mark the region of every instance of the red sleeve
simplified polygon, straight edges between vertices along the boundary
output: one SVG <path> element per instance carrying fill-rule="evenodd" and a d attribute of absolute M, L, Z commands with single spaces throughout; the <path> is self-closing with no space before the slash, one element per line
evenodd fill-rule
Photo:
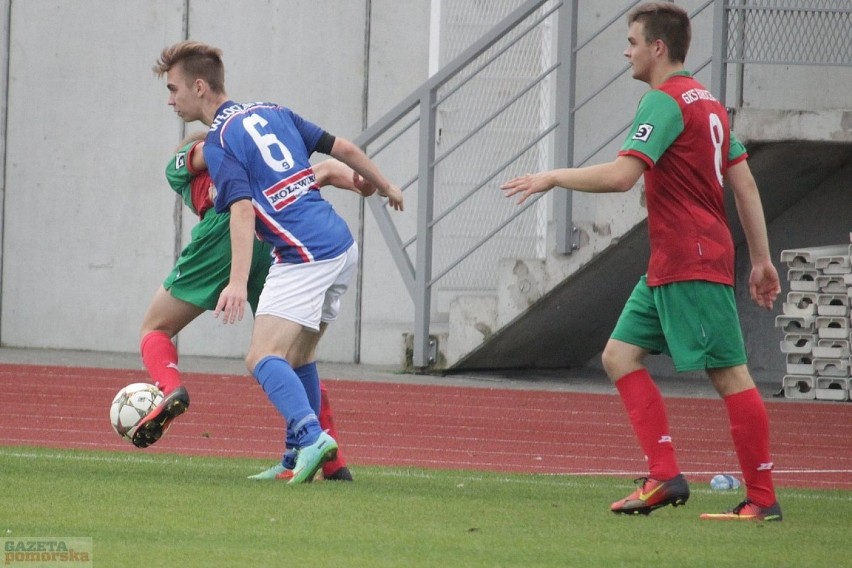
<path fill-rule="evenodd" d="M 191 147 L 187 153 L 187 169 L 191 175 L 195 176 L 201 173 L 195 169 L 192 164 L 192 158 L 194 154 L 199 148 L 201 141 L 196 141 Z"/>
<path fill-rule="evenodd" d="M 650 157 L 645 154 L 635 150 L 631 149 L 623 149 L 616 154 L 619 156 L 631 156 L 640 160 L 646 164 L 649 169 L 654 167 L 655 163 Z"/>
<path fill-rule="evenodd" d="M 209 189 L 212 184 L 212 181 L 206 169 L 193 177 L 190 183 L 191 192 L 191 196 L 193 207 L 198 214 L 200 218 L 203 218 L 205 212 L 213 206 L 209 193 Z"/>

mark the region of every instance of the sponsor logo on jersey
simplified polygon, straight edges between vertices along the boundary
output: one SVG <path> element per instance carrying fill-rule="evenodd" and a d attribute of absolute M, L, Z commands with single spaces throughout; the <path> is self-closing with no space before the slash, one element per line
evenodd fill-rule
<path fill-rule="evenodd" d="M 311 168 L 307 168 L 277 183 L 264 191 L 264 195 L 275 211 L 279 211 L 295 201 L 300 197 L 312 189 L 318 189 L 316 178 L 315 174 Z"/>
<path fill-rule="evenodd" d="M 647 123 L 643 123 L 638 126 L 632 137 L 633 140 L 637 140 L 647 142 L 655 126 Z"/>
<path fill-rule="evenodd" d="M 175 158 L 175 169 L 180 170 L 186 166 L 186 152 L 179 152 Z"/>

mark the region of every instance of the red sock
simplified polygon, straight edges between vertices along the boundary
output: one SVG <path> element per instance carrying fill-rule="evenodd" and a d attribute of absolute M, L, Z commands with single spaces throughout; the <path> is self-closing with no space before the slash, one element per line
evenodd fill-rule
<path fill-rule="evenodd" d="M 680 472 L 670 434 L 665 405 L 661 393 L 645 368 L 623 375 L 615 384 L 641 447 L 645 454 L 651 478 L 664 481 L 677 476 Z"/>
<path fill-rule="evenodd" d="M 776 498 L 772 476 L 772 464 L 769 453 L 769 422 L 765 406 L 757 388 L 753 388 L 723 398 L 728 412 L 731 433 L 746 486 L 746 498 L 761 507 L 770 507 L 776 502 Z"/>
<path fill-rule="evenodd" d="M 160 331 L 152 331 L 143 337 L 140 348 L 143 362 L 152 380 L 165 395 L 169 394 L 181 385 L 180 374 L 177 366 L 178 356 L 176 347 L 167 333 Z"/>
<path fill-rule="evenodd" d="M 320 387 L 321 393 L 321 402 L 319 420 L 321 428 L 328 431 L 329 435 L 339 442 L 338 432 L 335 425 L 332 410 L 329 403 L 327 391 L 325 385 L 321 383 Z M 322 469 L 324 476 L 329 476 L 333 474 L 341 468 L 346 466 L 346 461 L 344 456 L 342 450 L 338 447 L 336 458 L 323 464 Z"/>

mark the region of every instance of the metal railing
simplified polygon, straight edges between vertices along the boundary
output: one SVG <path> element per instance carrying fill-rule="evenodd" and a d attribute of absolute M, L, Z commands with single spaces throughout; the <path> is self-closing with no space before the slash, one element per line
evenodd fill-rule
<path fill-rule="evenodd" d="M 577 55 L 614 26 L 623 27 L 626 14 L 640 1 L 632 1 L 582 41 L 578 40 L 578 0 L 527 0 L 354 140 L 372 156 L 387 155 L 396 163 L 417 156 L 405 183 L 401 184 L 411 208 L 410 192 L 416 192 L 416 227 L 401 225 L 378 197 L 367 200 L 414 305 L 413 367 L 427 368 L 436 362 L 435 345 L 430 332 L 433 321 L 433 295 L 439 282 L 451 292 L 489 288 L 499 257 L 542 257 L 542 233 L 547 230 L 538 198 L 521 207 L 493 198 L 494 190 L 510 167 L 517 172 L 583 165 L 625 133 L 631 122 L 620 124 L 582 156 L 575 156 L 574 135 L 576 114 L 630 70 L 626 64 L 577 98 Z M 710 15 L 713 21 L 712 53 L 690 69 L 696 73 L 710 66 L 712 91 L 725 99 L 727 64 L 764 63 L 814 63 L 822 65 L 852 65 L 849 0 L 814 0 L 808 2 L 788 0 L 742 1 L 705 0 L 689 16 Z M 553 225 L 556 253 L 569 254 L 579 246 L 573 215 L 572 192 L 553 192 Z M 559 30 L 554 54 L 547 49 L 554 29 Z M 523 62 L 506 72 L 505 59 Z"/>
<path fill-rule="evenodd" d="M 407 238 L 379 199 L 367 200 L 415 306 L 413 360 L 415 367 L 428 367 L 436 358 L 434 342 L 430 344 L 430 326 L 432 315 L 432 295 L 435 284 L 464 263 L 473 263 L 477 254 L 489 247 L 519 254 L 519 247 L 510 243 L 520 235 L 530 249 L 535 237 L 528 228 L 517 230 L 518 225 L 536 225 L 533 203 L 519 209 L 508 203 L 484 217 L 475 205 L 485 199 L 496 201 L 493 195 L 480 196 L 484 187 L 493 192 L 495 180 L 508 166 L 526 160 L 530 167 L 541 168 L 542 141 L 552 134 L 565 136 L 566 128 L 555 121 L 530 128 L 521 128 L 511 120 L 513 110 L 522 105 L 541 111 L 540 96 L 550 88 L 544 83 L 559 67 L 553 63 L 522 79 L 520 87 L 493 102 L 493 108 L 481 108 L 471 114 L 478 120 L 451 140 L 438 123 L 438 109 L 452 105 L 454 100 L 470 100 L 471 95 L 499 74 L 499 61 L 511 54 L 523 53 L 525 44 L 542 42 L 543 29 L 564 3 L 552 0 L 527 0 L 354 140 L 373 157 L 389 151 L 393 145 L 407 145 L 416 140 L 417 165 L 415 174 L 401 186 L 404 191 L 416 190 L 417 229 Z M 443 164 L 478 153 L 478 163 L 496 164 L 488 169 L 474 168 L 477 176 L 440 197 L 436 211 L 436 179 Z M 523 141 L 514 147 L 491 147 L 483 133 L 495 129 L 522 130 Z M 443 242 L 461 245 L 441 247 L 437 254 L 443 257 L 441 265 L 436 267 L 435 231 L 449 226 L 452 233 Z M 489 221 L 487 226 L 480 224 L 475 231 L 464 231 L 466 225 L 481 220 Z M 570 219 L 570 200 L 565 213 Z"/>
<path fill-rule="evenodd" d="M 737 95 L 734 106 L 742 105 L 742 68 L 746 64 L 832 66 L 852 67 L 852 0 L 714 0 L 714 39 L 713 60 L 721 63 L 714 66 L 711 89 L 724 103 L 727 97 L 727 66 L 733 64 L 739 67 L 735 88 Z"/>

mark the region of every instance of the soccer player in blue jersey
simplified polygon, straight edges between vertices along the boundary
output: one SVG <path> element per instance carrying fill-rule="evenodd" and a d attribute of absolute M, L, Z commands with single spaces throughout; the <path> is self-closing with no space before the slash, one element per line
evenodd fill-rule
<path fill-rule="evenodd" d="M 725 513 L 702 514 L 701 519 L 781 521 L 782 516 L 774 488 L 769 447 L 769 424 L 765 406 L 746 365 L 747 360 L 734 293 L 734 246 L 724 207 L 724 182 L 733 190 L 752 265 L 748 286 L 752 300 L 769 310 L 780 291 L 779 276 L 771 260 L 760 195 L 748 165 L 745 148 L 731 133 L 726 108 L 683 67 L 692 33 L 688 14 L 681 8 L 665 1 L 639 4 L 628 16 L 627 56 L 635 79 L 648 83 L 651 88 L 642 98 L 628 137 L 614 162 L 585 167 L 554 170 L 515 178 L 502 185 L 506 196 L 518 195 L 521 203 L 532 195 L 557 186 L 585 192 L 627 192 L 644 176 L 651 252 L 647 274 L 641 278 L 627 302 L 602 355 L 603 366 L 616 387 L 648 463 L 650 473 L 633 493 L 611 505 L 613 513 L 648 514 L 661 506 L 685 504 L 691 492 L 676 459 L 664 401 L 643 362 L 651 352 L 670 354 L 678 371 L 705 370 L 725 404 L 736 454 L 745 479 L 746 499 Z"/>
<path fill-rule="evenodd" d="M 403 208 L 402 191 L 388 181 L 363 151 L 348 140 L 334 136 L 287 108 L 271 103 L 235 103 L 226 95 L 221 49 L 198 42 L 185 40 L 163 50 L 153 70 L 166 79 L 170 105 L 185 122 L 199 120 L 210 127 L 203 153 L 216 188 L 215 207 L 218 212 L 229 211 L 232 254 L 230 281 L 220 295 L 214 314 L 230 324 L 243 318 L 255 234 L 273 247 L 272 265 L 257 308 L 250 348 L 245 362 L 293 433 L 298 452 L 290 484 L 310 482 L 322 464 L 335 456 L 338 442 L 320 427 L 318 420 L 320 393 L 316 366 L 302 357 L 318 343 L 320 324 L 337 318 L 340 300 L 357 268 L 358 248 L 345 222 L 321 196 L 308 158 L 314 151 L 330 155 L 351 167 L 378 191 L 395 211 Z"/>
<path fill-rule="evenodd" d="M 132 442 L 139 447 L 146 447 L 156 442 L 175 418 L 185 412 L 189 405 L 189 397 L 178 368 L 178 352 L 172 338 L 204 312 L 215 308 L 219 295 L 228 282 L 231 252 L 228 214 L 214 211 L 211 193 L 213 183 L 208 174 L 202 151 L 206 132 L 196 132 L 181 142 L 176 152 L 167 162 L 165 173 L 169 184 L 199 220 L 192 230 L 190 243 L 183 249 L 173 269 L 154 295 L 143 319 L 140 335 L 142 360 L 152 380 L 163 392 L 165 399 L 131 431 Z M 314 166 L 318 184 L 322 186 L 330 185 L 366 196 L 375 190 L 349 168 L 337 160 L 329 159 Z M 268 271 L 271 246 L 256 240 L 248 285 L 248 304 L 255 310 Z M 338 450 L 337 457 L 322 466 L 324 479 L 352 480 L 342 451 Z M 336 435 L 333 415 L 325 386 L 321 384 L 320 422 L 323 428 Z M 251 478 L 256 479 L 287 479 L 292 472 L 280 464 Z M 285 462 L 292 462 L 293 455 L 285 454 Z M 304 356 L 312 362 L 313 353 Z"/>

